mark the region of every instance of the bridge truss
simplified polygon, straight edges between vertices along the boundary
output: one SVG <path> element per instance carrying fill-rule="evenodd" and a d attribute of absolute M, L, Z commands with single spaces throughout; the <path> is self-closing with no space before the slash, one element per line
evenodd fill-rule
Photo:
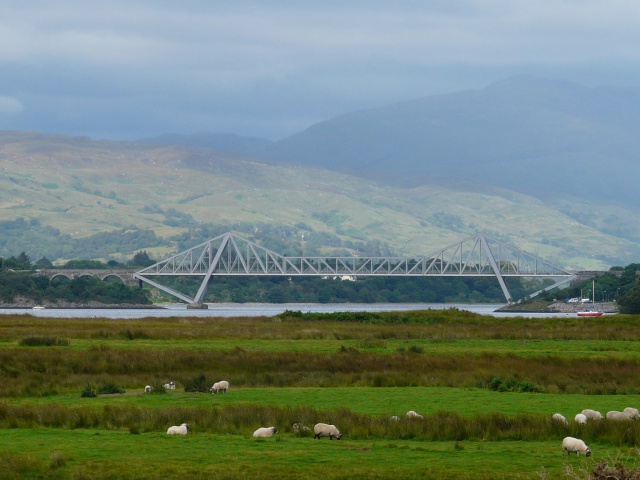
<path fill-rule="evenodd" d="M 535 296 L 543 291 L 550 290 L 573 279 L 574 275 L 532 255 L 482 234 L 472 236 L 426 256 L 406 257 L 286 257 L 262 247 L 233 233 L 229 232 L 173 256 L 137 272 L 133 276 L 192 305 L 202 304 L 211 276 L 354 276 L 358 277 L 375 276 L 496 277 L 508 303 L 514 302 L 503 279 L 510 277 L 541 277 L 555 279 L 555 283 L 531 295 Z M 203 277 L 196 294 L 193 298 L 158 283 L 158 277 L 192 276 Z"/>

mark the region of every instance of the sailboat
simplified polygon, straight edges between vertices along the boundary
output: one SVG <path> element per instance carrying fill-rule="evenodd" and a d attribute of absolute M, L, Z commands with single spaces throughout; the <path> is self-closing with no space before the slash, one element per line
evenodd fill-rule
<path fill-rule="evenodd" d="M 576 312 L 578 316 L 583 317 L 597 317 L 602 316 L 604 312 L 595 309 L 595 282 L 593 279 L 592 284 L 592 295 L 593 293 L 592 300 L 592 307 L 589 309 Z"/>

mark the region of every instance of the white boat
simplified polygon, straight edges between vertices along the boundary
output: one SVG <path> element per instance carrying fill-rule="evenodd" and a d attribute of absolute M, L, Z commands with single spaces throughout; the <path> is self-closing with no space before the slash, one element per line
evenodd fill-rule
<path fill-rule="evenodd" d="M 578 311 L 577 315 L 581 317 L 597 317 L 602 316 L 604 312 L 600 311 L 595 308 L 595 282 L 593 279 L 592 284 L 592 307 L 589 309 Z"/>

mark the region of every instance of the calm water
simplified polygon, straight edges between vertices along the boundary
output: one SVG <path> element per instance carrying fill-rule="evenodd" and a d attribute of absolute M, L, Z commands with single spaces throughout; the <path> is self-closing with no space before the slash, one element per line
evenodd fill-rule
<path fill-rule="evenodd" d="M 169 317 L 174 316 L 197 317 L 273 316 L 288 310 L 306 312 L 318 312 L 325 313 L 345 311 L 361 311 L 376 312 L 456 308 L 482 314 L 503 317 L 523 316 L 528 317 L 563 317 L 567 314 L 529 313 L 504 313 L 495 311 L 502 304 L 476 304 L 472 305 L 462 304 L 210 304 L 208 310 L 188 310 L 185 305 L 174 304 L 152 309 L 47 309 L 43 310 L 21 309 L 0 309 L 0 314 L 28 314 L 38 317 L 65 318 L 90 318 L 95 317 L 117 319 L 136 319 L 148 317 Z"/>

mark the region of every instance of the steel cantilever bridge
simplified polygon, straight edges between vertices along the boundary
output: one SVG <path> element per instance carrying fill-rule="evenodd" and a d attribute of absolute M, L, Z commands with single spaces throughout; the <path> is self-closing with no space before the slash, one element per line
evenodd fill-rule
<path fill-rule="evenodd" d="M 534 296 L 544 291 L 550 290 L 575 278 L 573 274 L 538 258 L 483 234 L 477 234 L 426 256 L 403 257 L 287 257 L 273 252 L 235 234 L 229 232 L 173 256 L 137 272 L 133 276 L 194 306 L 202 305 L 211 276 L 367 276 L 496 277 L 508 303 L 514 302 L 503 279 L 510 277 L 538 277 L 555 279 L 555 283 L 531 295 Z M 193 276 L 202 277 L 202 281 L 194 298 L 157 283 L 158 277 Z"/>

